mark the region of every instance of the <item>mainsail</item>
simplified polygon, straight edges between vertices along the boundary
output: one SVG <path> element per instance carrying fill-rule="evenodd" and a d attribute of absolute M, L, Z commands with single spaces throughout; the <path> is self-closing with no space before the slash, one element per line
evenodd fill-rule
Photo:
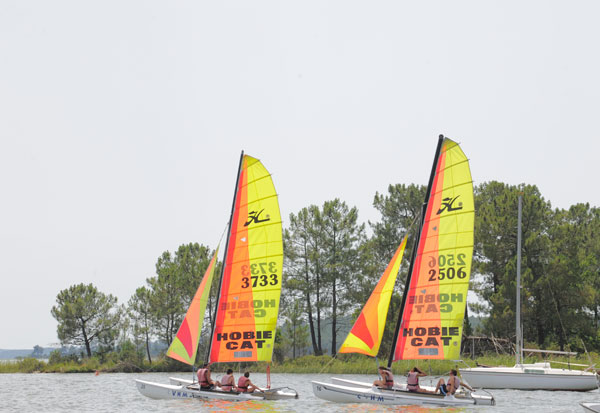
<path fill-rule="evenodd" d="M 373 357 L 377 356 L 381 343 L 391 297 L 399 270 L 407 240 L 407 236 L 405 236 L 378 282 L 356 321 L 341 347 L 338 353 L 361 353 Z"/>
<path fill-rule="evenodd" d="M 440 136 L 423 210 L 420 232 L 417 239 L 417 247 L 413 254 L 396 333 L 395 344 L 390 360 L 417 359 L 455 359 L 459 357 L 463 321 L 466 303 L 473 251 L 474 205 L 472 180 L 468 160 L 458 144 L 449 139 Z"/>
<path fill-rule="evenodd" d="M 272 356 L 282 281 L 283 251 L 281 218 L 276 192 L 270 175 L 260 161 L 242 153 L 228 236 L 215 323 L 209 355 L 209 362 L 251 361 L 270 361 Z"/>
<path fill-rule="evenodd" d="M 167 352 L 167 356 L 193 366 L 194 364 L 198 347 L 199 339 L 201 332 L 211 284 L 214 274 L 216 258 L 218 254 L 218 246 L 199 285 L 180 327 Z"/>

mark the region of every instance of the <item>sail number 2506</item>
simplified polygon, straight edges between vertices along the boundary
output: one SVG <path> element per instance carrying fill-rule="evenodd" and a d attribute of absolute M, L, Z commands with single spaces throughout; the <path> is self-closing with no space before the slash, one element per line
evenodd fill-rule
<path fill-rule="evenodd" d="M 268 285 L 277 285 L 279 281 L 277 273 L 277 262 L 261 262 L 259 263 L 254 263 L 249 266 L 244 264 L 242 267 L 242 288 L 254 287 L 260 286 L 264 287 Z"/>
<path fill-rule="evenodd" d="M 434 281 L 446 279 L 453 279 L 457 277 L 460 279 L 466 278 L 467 274 L 465 270 L 466 263 L 465 262 L 466 255 L 462 253 L 456 255 L 452 254 L 440 255 L 437 259 L 433 256 L 429 257 L 428 265 L 431 269 L 429 271 L 429 281 Z M 458 264 L 458 269 L 453 265 Z M 437 265 L 439 270 L 434 269 Z M 441 268 L 447 266 L 447 268 Z"/>

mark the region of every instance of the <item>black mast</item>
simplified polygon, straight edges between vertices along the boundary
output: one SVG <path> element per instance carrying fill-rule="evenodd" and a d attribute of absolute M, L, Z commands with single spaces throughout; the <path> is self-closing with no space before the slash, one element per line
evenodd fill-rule
<path fill-rule="evenodd" d="M 234 214 L 237 197 L 239 183 L 239 179 L 244 155 L 244 151 L 242 149 L 239 162 L 238 171 L 236 177 L 236 182 L 234 194 L 230 216 L 229 223 L 229 228 L 228 228 L 224 255 L 219 282 L 219 284 L 215 309 L 214 318 L 211 322 L 211 335 L 210 335 L 208 351 L 206 355 L 206 363 L 210 362 L 209 361 L 210 355 L 212 348 L 212 342 L 216 321 L 218 308 L 220 301 L 220 294 L 221 290 L 224 271 L 226 266 L 226 262 L 229 242 L 232 225 L 233 216 Z"/>
<path fill-rule="evenodd" d="M 402 301 L 391 348 L 390 356 L 388 362 L 388 368 L 391 368 L 402 321 L 404 309 L 413 272 L 413 268 L 419 243 L 421 238 L 425 217 L 436 171 L 440 153 L 444 137 L 443 135 L 439 135 L 438 143 L 433 163 L 427 190 L 421 212 L 420 226 L 417 234 L 412 246 L 411 259 L 403 294 Z"/>

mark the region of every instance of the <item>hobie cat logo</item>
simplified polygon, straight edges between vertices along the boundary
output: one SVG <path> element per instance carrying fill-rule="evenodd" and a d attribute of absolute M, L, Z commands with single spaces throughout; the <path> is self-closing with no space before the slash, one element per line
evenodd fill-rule
<path fill-rule="evenodd" d="M 265 210 L 263 209 L 259 211 L 253 211 L 249 212 L 248 216 L 248 220 L 244 225 L 244 226 L 248 226 L 252 223 L 259 223 L 267 221 L 271 220 L 270 219 L 270 217 L 267 213 L 266 218 L 262 219 L 260 219 L 260 215 Z"/>
<path fill-rule="evenodd" d="M 458 206 L 454 206 L 455 201 L 457 200 L 460 195 L 457 196 L 453 198 L 447 197 L 442 200 L 442 205 L 438 211 L 437 214 L 438 215 L 445 211 L 451 212 L 453 211 L 460 210 L 464 207 L 463 206 L 462 202 L 458 202 Z"/>

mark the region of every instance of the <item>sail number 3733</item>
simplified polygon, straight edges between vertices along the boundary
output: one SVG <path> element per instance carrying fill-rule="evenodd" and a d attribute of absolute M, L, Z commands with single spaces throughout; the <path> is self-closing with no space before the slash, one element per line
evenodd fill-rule
<path fill-rule="evenodd" d="M 261 262 L 259 263 L 254 263 L 249 266 L 244 264 L 242 267 L 242 288 L 257 287 L 259 286 L 264 287 L 268 285 L 274 286 L 278 284 L 279 280 L 277 272 L 277 262 Z"/>
<path fill-rule="evenodd" d="M 434 281 L 446 279 L 452 280 L 456 277 L 463 280 L 467 275 L 465 268 L 466 264 L 465 261 L 466 255 L 462 253 L 455 255 L 453 254 L 440 255 L 437 259 L 433 256 L 429 257 L 428 261 L 428 265 L 431 269 L 429 271 L 429 281 Z M 434 267 L 438 266 L 437 272 Z M 459 266 L 455 268 L 455 264 Z"/>

